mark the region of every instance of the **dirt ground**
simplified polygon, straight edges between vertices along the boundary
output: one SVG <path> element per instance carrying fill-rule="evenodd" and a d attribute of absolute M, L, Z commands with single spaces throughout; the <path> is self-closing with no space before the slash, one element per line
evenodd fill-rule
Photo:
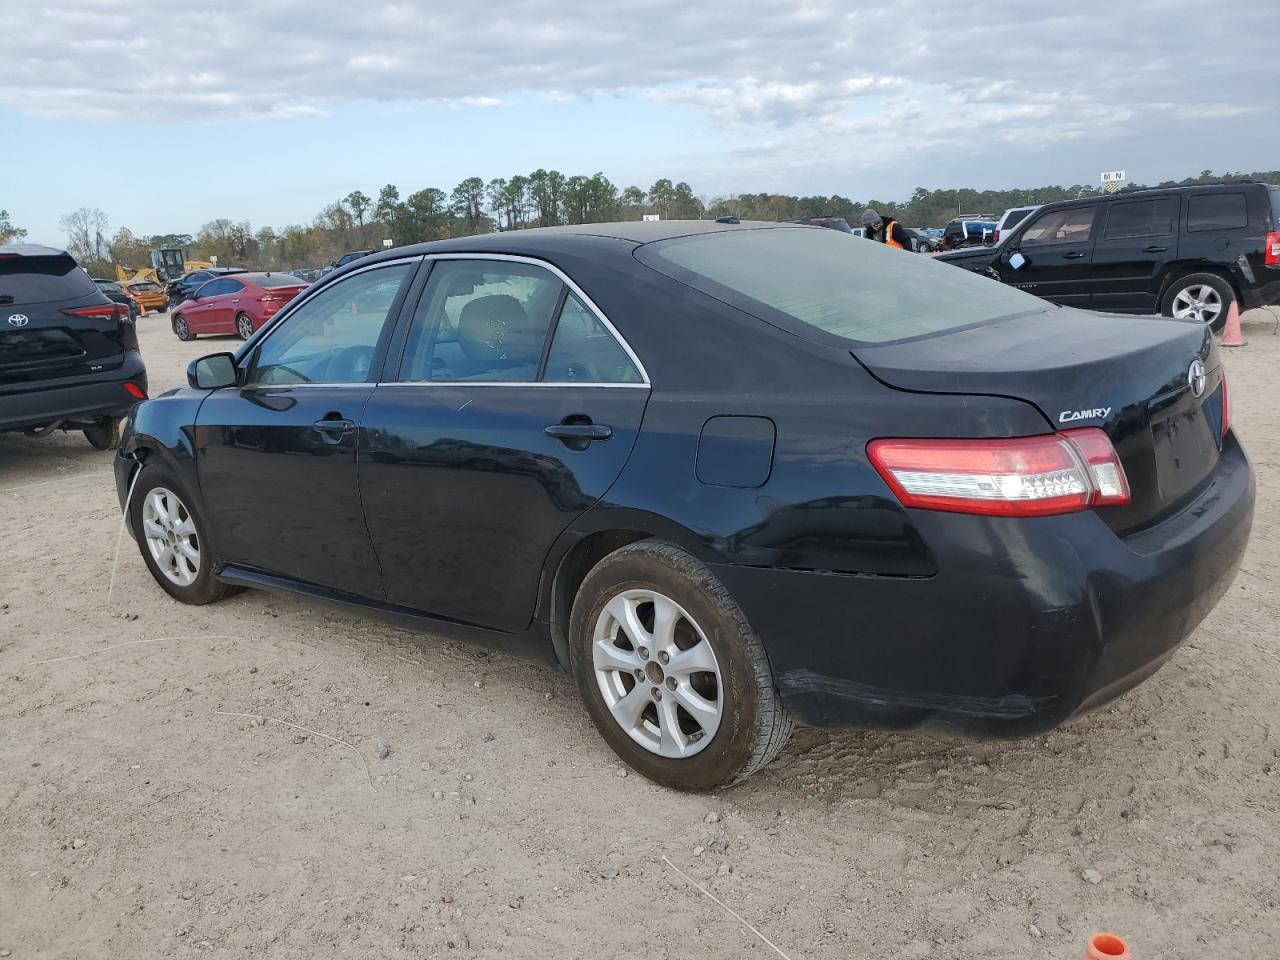
<path fill-rule="evenodd" d="M 1093 929 L 1126 935 L 1138 960 L 1215 956 L 1274 958 L 1280 951 L 1280 613 L 1273 572 L 1280 557 L 1280 341 L 1267 314 L 1251 314 L 1244 325 L 1251 345 L 1229 354 L 1233 419 L 1257 469 L 1258 505 L 1251 548 L 1227 598 L 1156 677 L 1104 710 L 1035 741 L 980 743 L 906 735 L 799 731 L 778 760 L 749 783 L 713 796 L 682 796 L 627 774 L 588 723 L 569 679 L 549 670 L 252 591 L 207 608 L 180 607 L 155 586 L 126 536 L 110 603 L 107 599 L 120 519 L 107 456 L 76 435 L 40 441 L 0 437 L 0 957 L 603 957 L 1036 957 L 1077 959 Z M 162 316 L 139 321 L 155 393 L 180 383 L 187 360 L 235 341 L 177 342 Z M 664 857 L 757 927 L 778 953 L 680 877 Z"/>

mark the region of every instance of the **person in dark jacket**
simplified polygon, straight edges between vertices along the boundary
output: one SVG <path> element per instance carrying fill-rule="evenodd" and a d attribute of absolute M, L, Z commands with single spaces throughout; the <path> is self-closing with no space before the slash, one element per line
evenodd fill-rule
<path fill-rule="evenodd" d="M 864 211 L 861 218 L 865 237 L 892 247 L 909 251 L 913 249 L 911 239 L 902 226 L 894 219 L 884 219 L 875 209 L 867 207 Z"/>

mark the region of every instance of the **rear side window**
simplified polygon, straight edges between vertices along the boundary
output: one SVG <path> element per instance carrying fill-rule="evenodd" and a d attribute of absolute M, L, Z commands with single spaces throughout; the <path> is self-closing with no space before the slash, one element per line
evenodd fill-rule
<path fill-rule="evenodd" d="M 0 258 L 0 304 L 34 304 L 65 300 L 79 299 L 98 292 L 98 287 L 69 255 L 56 256 L 21 256 Z"/>
<path fill-rule="evenodd" d="M 1156 198 L 1146 200 L 1114 203 L 1109 206 L 1103 240 L 1148 236 L 1164 236 L 1171 232 L 1172 215 L 1174 202 L 1172 198 Z"/>
<path fill-rule="evenodd" d="M 1244 193 L 1224 193 L 1222 194 L 1205 194 L 1193 196 L 1189 199 L 1188 208 L 1187 231 L 1194 232 L 1242 228 L 1248 226 L 1247 202 Z"/>
<path fill-rule="evenodd" d="M 788 328 L 791 319 L 837 336 L 864 343 L 879 343 L 925 335 L 1048 308 L 1045 301 L 970 271 L 876 244 L 860 242 L 830 230 L 782 227 L 719 232 L 653 243 L 640 248 L 636 256 L 646 265 L 760 319 Z"/>

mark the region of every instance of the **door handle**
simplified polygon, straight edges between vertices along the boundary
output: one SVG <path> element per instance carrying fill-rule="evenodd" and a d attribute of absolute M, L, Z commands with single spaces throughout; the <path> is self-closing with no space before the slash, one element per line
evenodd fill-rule
<path fill-rule="evenodd" d="M 1065 253 L 1063 256 L 1064 259 L 1079 259 L 1085 257 L 1085 253 L 1077 251 Z"/>
<path fill-rule="evenodd" d="M 1168 248 L 1165 246 L 1157 246 L 1154 245 L 1143 248 L 1143 252 L 1151 253 L 1160 252 L 1165 252 Z"/>
<path fill-rule="evenodd" d="M 545 427 L 545 433 L 550 436 L 565 441 L 587 441 L 608 440 L 613 434 L 612 428 L 606 425 L 597 424 L 589 423 L 562 423 Z"/>
<path fill-rule="evenodd" d="M 327 443 L 339 443 L 342 436 L 354 430 L 356 426 L 354 422 L 336 415 L 329 415 L 313 423 L 311 428 L 319 433 Z"/>

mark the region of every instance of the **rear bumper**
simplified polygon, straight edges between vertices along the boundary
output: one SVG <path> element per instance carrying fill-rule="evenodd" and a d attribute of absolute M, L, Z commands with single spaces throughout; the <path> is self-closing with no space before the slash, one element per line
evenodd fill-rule
<path fill-rule="evenodd" d="M 1153 528 L 1120 539 L 1092 512 L 1027 520 L 913 512 L 913 519 L 938 558 L 939 574 L 926 578 L 860 577 L 720 565 L 714 570 L 741 605 L 767 649 L 781 695 L 796 719 L 809 725 L 878 728 L 934 727 L 982 736 L 1019 736 L 1041 732 L 1108 701 L 1153 674 L 1216 604 L 1233 579 L 1248 540 L 1255 500 L 1251 466 L 1231 434 L 1210 483 L 1191 504 Z"/>
<path fill-rule="evenodd" d="M 81 377 L 29 382 L 0 389 L 0 432 L 44 427 L 62 420 L 74 420 L 105 416 L 123 416 L 138 401 L 124 390 L 125 381 L 136 383 L 145 391 L 147 387 L 146 370 L 139 352 L 127 352 L 121 366 L 113 370 Z"/>

